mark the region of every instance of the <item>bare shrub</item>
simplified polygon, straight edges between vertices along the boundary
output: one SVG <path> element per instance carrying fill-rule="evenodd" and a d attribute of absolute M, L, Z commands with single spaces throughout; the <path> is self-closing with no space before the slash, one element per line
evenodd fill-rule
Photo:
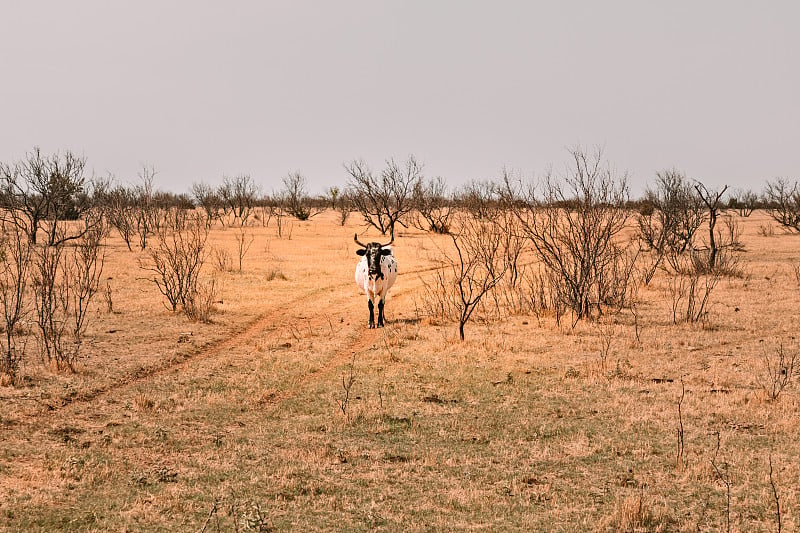
<path fill-rule="evenodd" d="M 184 231 L 167 232 L 163 230 L 156 234 L 155 246 L 149 248 L 149 261 L 140 263 L 141 268 L 153 273 L 152 281 L 167 300 L 169 309 L 176 312 L 180 305 L 187 314 L 191 313 L 193 299 L 197 296 L 202 268 L 208 254 L 205 247 L 208 235 L 208 229 L 203 221 L 194 216 Z"/>
<path fill-rule="evenodd" d="M 214 249 L 213 255 L 215 260 L 216 267 L 219 272 L 231 272 L 233 269 L 233 262 L 232 257 L 229 251 L 225 249 Z"/>
<path fill-rule="evenodd" d="M 76 353 L 73 357 L 77 356 L 77 352 L 82 344 L 87 326 L 88 312 L 89 306 L 99 288 L 105 257 L 101 247 L 102 233 L 98 226 L 86 232 L 83 238 L 68 256 L 65 265 L 65 274 L 69 285 L 68 296 L 70 300 L 72 335 Z"/>
<path fill-rule="evenodd" d="M 777 532 L 781 533 L 782 529 L 782 515 L 780 502 L 780 498 L 776 484 L 774 479 L 773 472 L 772 455 L 770 454 L 768 459 L 769 469 L 769 481 L 772 493 L 773 499 L 775 503 L 776 511 L 776 522 Z"/>
<path fill-rule="evenodd" d="M 313 205 L 307 191 L 307 181 L 305 177 L 298 172 L 293 172 L 282 178 L 284 187 L 280 195 L 281 203 L 286 212 L 299 220 L 304 221 L 322 212 L 324 210 Z"/>
<path fill-rule="evenodd" d="M 339 215 L 339 222 L 341 226 L 345 225 L 351 213 L 356 209 L 352 200 L 351 195 L 347 192 L 339 196 L 338 201 L 336 205 L 336 209 Z"/>
<path fill-rule="evenodd" d="M 729 463 L 726 459 L 721 463 L 718 462 L 718 457 L 720 449 L 721 438 L 719 432 L 715 433 L 717 440 L 716 449 L 713 457 L 711 460 L 711 465 L 717 477 L 717 480 L 721 482 L 725 488 L 726 494 L 726 504 L 725 508 L 726 524 L 726 531 L 730 533 L 731 527 L 731 496 L 732 480 L 730 474 L 730 467 Z"/>
<path fill-rule="evenodd" d="M 12 226 L 11 231 L 0 235 L 0 298 L 3 308 L 3 324 L 5 331 L 5 343 L 0 360 L 0 374 L 7 374 L 14 380 L 20 363 L 24 357 L 25 349 L 25 343 L 20 344 L 20 340 L 26 336 L 20 334 L 19 328 L 29 313 L 29 303 L 26 294 L 32 249 L 27 236 L 17 226 Z"/>
<path fill-rule="evenodd" d="M 219 189 L 218 193 L 222 201 L 225 211 L 233 214 L 233 223 L 242 226 L 246 224 L 253 211 L 258 193 L 258 188 L 249 175 L 240 175 L 235 177 L 223 177 L 223 183 Z"/>
<path fill-rule="evenodd" d="M 82 345 L 87 325 L 89 306 L 98 289 L 104 261 L 101 249 L 102 232 L 97 228 L 86 232 L 75 248 L 69 250 L 62 244 L 51 245 L 47 244 L 37 249 L 33 264 L 33 286 L 38 328 L 38 337 L 42 359 L 48 363 L 54 363 L 58 370 L 73 370 Z"/>
<path fill-rule="evenodd" d="M 67 326 L 66 313 L 69 300 L 67 296 L 68 285 L 59 266 L 61 262 L 64 248 L 59 245 L 45 245 L 36 250 L 33 268 L 33 282 L 35 307 L 37 316 L 39 349 L 43 360 L 48 363 L 54 362 L 59 370 L 73 369 L 73 362 L 63 344 L 64 336 Z"/>
<path fill-rule="evenodd" d="M 668 292 L 672 305 L 673 323 L 677 324 L 681 322 L 695 323 L 705 319 L 709 310 L 711 294 L 719 281 L 722 274 L 718 271 L 706 271 L 697 267 L 697 263 L 692 262 L 691 258 L 686 258 L 678 266 L 679 270 L 669 279 Z"/>
<path fill-rule="evenodd" d="M 455 288 L 449 272 L 445 270 L 435 270 L 432 279 L 423 279 L 423 291 L 421 301 L 421 310 L 423 314 L 429 317 L 439 318 L 448 321 L 454 321 L 458 319 L 456 296 Z"/>
<path fill-rule="evenodd" d="M 139 246 L 143 251 L 147 246 L 148 240 L 154 233 L 158 226 L 158 208 L 155 201 L 154 179 L 156 174 L 155 170 L 152 166 L 143 165 L 139 173 L 139 177 L 140 183 L 135 186 L 133 190 L 133 194 L 135 199 L 135 231 L 139 241 Z"/>
<path fill-rule="evenodd" d="M 768 400 L 773 401 L 777 400 L 782 392 L 791 382 L 793 376 L 795 363 L 797 355 L 795 351 L 790 354 L 786 353 L 782 343 L 775 354 L 765 352 L 762 362 L 761 372 L 755 376 L 759 384 L 767 395 Z"/>
<path fill-rule="evenodd" d="M 217 299 L 217 291 L 218 289 L 216 279 L 212 278 L 208 280 L 198 280 L 194 290 L 187 294 L 186 303 L 184 307 L 186 315 L 191 319 L 206 323 L 211 322 L 211 316 L 215 310 L 215 303 Z"/>
<path fill-rule="evenodd" d="M 266 281 L 282 280 L 285 281 L 289 278 L 280 270 L 275 268 L 271 268 L 267 273 L 265 277 Z"/>
<path fill-rule="evenodd" d="M 107 193 L 105 212 L 106 219 L 111 226 L 115 228 L 127 246 L 129 250 L 132 250 L 132 241 L 135 234 L 136 236 L 138 215 L 137 210 L 137 200 L 134 193 L 131 189 L 122 186 L 118 186 Z"/>
<path fill-rule="evenodd" d="M 786 230 L 800 232 L 800 189 L 797 182 L 792 182 L 783 178 L 776 178 L 775 180 L 767 182 L 763 194 L 765 206 L 770 216 Z"/>
<path fill-rule="evenodd" d="M 489 180 L 472 180 L 465 185 L 455 194 L 455 200 L 458 205 L 469 212 L 475 217 L 481 219 L 493 219 L 502 208 L 504 203 L 501 197 L 503 191 L 497 184 Z M 504 176 L 508 177 L 507 172 Z"/>
<path fill-rule="evenodd" d="M 248 233 L 245 228 L 241 228 L 239 232 L 235 234 L 235 237 L 237 245 L 238 271 L 240 274 L 242 271 L 242 265 L 244 256 L 246 255 L 254 241 L 255 237 L 254 235 Z"/>
<path fill-rule="evenodd" d="M 532 311 L 536 301 L 533 293 L 529 290 L 530 286 L 526 279 L 526 267 L 521 260 L 526 249 L 526 239 L 518 219 L 511 208 L 507 208 L 500 211 L 494 221 L 503 236 L 503 248 L 508 269 L 507 275 L 503 277 L 493 294 L 498 307 L 502 306 L 510 312 L 520 314 Z"/>
<path fill-rule="evenodd" d="M 201 209 L 205 216 L 205 222 L 209 228 L 215 222 L 213 221 L 218 220 L 222 221 L 223 205 L 223 201 L 218 190 L 211 186 L 202 182 L 192 184 L 190 192 L 195 204 Z"/>
<path fill-rule="evenodd" d="M 37 234 L 46 219 L 50 222 L 46 232 L 48 245 L 54 245 L 81 238 L 82 232 L 68 232 L 65 221 L 76 220 L 92 207 L 89 194 L 86 189 L 87 183 L 83 174 L 87 160 L 68 151 L 45 156 L 37 147 L 22 160 L 13 165 L 0 164 L 0 175 L 3 187 L 3 198 L 7 208 L 6 213 L 12 223 L 25 233 L 32 244 L 37 244 Z M 75 226 L 83 228 L 87 226 Z"/>
<path fill-rule="evenodd" d="M 355 372 L 355 366 L 356 354 L 354 353 L 353 357 L 348 367 L 348 372 L 342 374 L 342 384 L 343 394 L 341 398 L 336 400 L 338 406 L 344 417 L 348 420 L 350 419 L 350 414 L 348 410 L 351 393 L 352 388 L 356 381 Z"/>
<path fill-rule="evenodd" d="M 695 234 L 705 220 L 703 205 L 696 192 L 679 171 L 673 169 L 657 172 L 655 189 L 648 188 L 645 194 L 645 208 L 637 215 L 638 236 L 651 253 L 652 259 L 645 270 L 644 280 L 648 285 L 656 270 L 666 261 L 672 265 L 692 245 Z"/>
<path fill-rule="evenodd" d="M 324 197 L 328 202 L 331 209 L 335 209 L 337 208 L 342 191 L 338 186 L 332 186 L 327 188 L 325 192 Z"/>
<path fill-rule="evenodd" d="M 107 282 L 105 288 L 103 292 L 103 299 L 106 305 L 106 311 L 110 314 L 114 313 L 113 300 L 113 292 L 112 287 L 110 282 Z"/>
<path fill-rule="evenodd" d="M 440 177 L 428 180 L 421 179 L 415 183 L 413 194 L 413 202 L 415 210 L 415 215 L 412 220 L 415 227 L 422 230 L 440 234 L 448 234 L 450 227 L 450 220 L 453 208 L 452 203 L 447 196 L 445 181 Z"/>
<path fill-rule="evenodd" d="M 285 218 L 285 214 L 284 210 L 280 208 L 277 208 L 272 212 L 276 222 L 277 234 L 278 238 L 282 238 L 287 237 L 288 240 L 291 240 L 293 229 L 293 224 L 290 220 L 287 225 Z"/>
<path fill-rule="evenodd" d="M 720 249 L 735 248 L 740 245 L 734 234 L 733 226 L 729 226 L 730 230 L 729 235 L 733 241 L 719 242 L 715 232 L 717 220 L 722 206 L 722 198 L 727 190 L 727 185 L 720 190 L 709 190 L 703 183 L 695 182 L 695 189 L 706 208 L 708 224 L 708 239 L 707 243 L 708 255 L 707 270 L 713 271 L 717 268 L 716 260 Z"/>
<path fill-rule="evenodd" d="M 728 208 L 736 210 L 736 211 L 740 217 L 749 217 L 756 208 L 758 208 L 760 202 L 757 194 L 750 190 L 735 189 L 730 196 L 728 203 Z"/>
<path fill-rule="evenodd" d="M 422 177 L 423 166 L 411 155 L 402 167 L 392 159 L 386 162 L 386 167 L 376 176 L 365 162 L 357 160 L 344 166 L 350 176 L 348 187 L 348 192 L 354 207 L 362 216 L 366 224 L 374 227 L 384 235 L 388 232 L 394 235 L 396 223 L 404 224 L 403 219 L 414 209 L 413 192 L 416 185 Z"/>
<path fill-rule="evenodd" d="M 465 338 L 464 328 L 485 295 L 496 286 L 508 270 L 508 262 L 504 247 L 505 242 L 503 233 L 499 226 L 491 222 L 479 220 L 467 215 L 458 217 L 457 229 L 450 234 L 455 251 L 455 256 L 449 260 L 456 292 L 456 306 L 459 324 L 459 336 L 463 342 Z"/>
<path fill-rule="evenodd" d="M 533 187 L 515 186 L 510 180 L 506 180 L 506 194 L 521 223 L 521 228 L 546 271 L 548 281 L 555 284 L 554 291 L 560 301 L 574 313 L 573 327 L 581 318 L 590 318 L 610 309 L 620 309 L 627 303 L 621 283 L 626 286 L 632 275 L 636 252 L 631 250 L 631 243 L 622 241 L 618 237 L 630 215 L 623 205 L 629 196 L 626 178 L 618 176 L 603 159 L 600 149 L 588 156 L 580 147 L 571 151 L 573 164 L 561 181 L 549 175 L 541 182 L 541 194 Z"/>

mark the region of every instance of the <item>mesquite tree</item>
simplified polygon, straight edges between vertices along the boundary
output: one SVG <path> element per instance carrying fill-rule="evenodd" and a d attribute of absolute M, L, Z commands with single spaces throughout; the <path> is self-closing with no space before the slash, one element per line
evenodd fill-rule
<path fill-rule="evenodd" d="M 379 174 L 375 174 L 364 161 L 356 160 L 344 166 L 350 175 L 348 186 L 348 194 L 355 209 L 360 212 L 367 224 L 377 228 L 384 236 L 388 232 L 394 234 L 395 225 L 399 223 L 405 226 L 403 220 L 414 207 L 413 194 L 415 186 L 422 178 L 423 166 L 411 155 L 402 167 L 393 160 L 387 161 L 387 165 Z"/>

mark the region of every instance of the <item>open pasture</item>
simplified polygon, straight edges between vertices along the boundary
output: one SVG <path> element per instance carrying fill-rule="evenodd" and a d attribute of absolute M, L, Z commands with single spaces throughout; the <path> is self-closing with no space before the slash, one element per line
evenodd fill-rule
<path fill-rule="evenodd" d="M 357 247 L 352 237 L 357 230 L 362 241 L 383 239 L 373 231 L 365 232 L 354 215 L 344 227 L 330 210 L 305 222 L 284 220 L 280 238 L 274 223 L 246 228 L 254 238 L 240 272 L 215 271 L 212 255 L 204 268 L 217 279 L 218 301 L 210 324 L 192 321 L 165 308 L 162 297 L 138 265 L 145 253 L 129 250 L 115 232 L 107 239 L 102 288 L 110 287 L 113 310 L 99 297 L 93 303 L 85 348 L 74 373 L 55 372 L 34 360 L 23 361 L 21 386 L 0 388 L 0 530 L 89 531 L 443 530 L 606 531 L 777 531 L 777 496 L 784 531 L 797 528 L 800 469 L 800 391 L 793 381 L 772 401 L 765 391 L 766 359 L 774 363 L 781 346 L 787 355 L 799 351 L 800 282 L 793 267 L 800 261 L 800 237 L 779 231 L 762 211 L 741 219 L 743 275 L 723 278 L 711 294 L 709 316 L 696 324 L 673 324 L 668 275 L 661 271 L 640 292 L 636 315 L 627 310 L 597 322 L 557 323 L 551 314 L 509 314 L 498 320 L 469 322 L 466 341 L 459 341 L 457 324 L 424 316 L 424 285 L 437 270 L 449 239 L 408 228 L 397 233 L 394 248 L 401 273 L 387 300 L 385 329 L 367 330 L 368 305 L 353 281 Z M 238 229 L 215 226 L 209 235 L 208 249 L 234 251 Z"/>

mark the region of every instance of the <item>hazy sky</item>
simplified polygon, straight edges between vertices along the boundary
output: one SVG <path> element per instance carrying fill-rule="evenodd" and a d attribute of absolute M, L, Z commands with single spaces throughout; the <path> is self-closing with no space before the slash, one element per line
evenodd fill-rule
<path fill-rule="evenodd" d="M 37 144 L 46 152 L 68 149 L 84 154 L 95 174 L 112 173 L 123 182 L 134 182 L 142 162 L 156 167 L 158 187 L 185 192 L 193 181 L 220 182 L 223 175 L 249 174 L 268 192 L 279 187 L 281 177 L 296 169 L 305 175 L 315 192 L 347 182 L 342 163 L 361 157 L 377 169 L 389 157 L 401 159 L 412 153 L 425 164 L 426 176 L 442 175 L 450 185 L 497 176 L 505 165 L 529 176 L 564 167 L 568 146 L 601 144 L 616 169 L 629 171 L 635 192 L 661 168 L 674 167 L 706 182 L 759 189 L 764 180 L 780 176 L 800 179 L 800 2 L 704 1 L 550 1 L 218 1 L 0 1 L 0 161 L 16 161 Z"/>

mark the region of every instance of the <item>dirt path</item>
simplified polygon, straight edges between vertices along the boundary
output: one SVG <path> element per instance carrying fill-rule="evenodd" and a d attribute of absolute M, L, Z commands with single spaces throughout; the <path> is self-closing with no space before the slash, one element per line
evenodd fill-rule
<path fill-rule="evenodd" d="M 53 420 L 68 417 L 63 413 L 72 406 L 87 406 L 168 374 L 192 372 L 200 363 L 218 358 L 242 349 L 248 350 L 256 339 L 268 345 L 277 341 L 300 322 L 311 331 L 330 327 L 333 332 L 329 317 L 344 313 L 351 316 L 358 325 L 336 331 L 336 337 L 340 339 L 339 346 L 325 362 L 322 367 L 296 377 L 291 391 L 284 392 L 275 398 L 276 405 L 297 394 L 300 387 L 315 380 L 326 379 L 333 370 L 345 364 L 356 354 L 363 352 L 380 339 L 383 329 L 366 329 L 366 307 L 362 297 L 352 296 L 332 298 L 333 293 L 350 285 L 349 281 L 315 289 L 293 299 L 288 303 L 263 313 L 252 321 L 240 332 L 230 337 L 199 349 L 194 353 L 179 361 L 166 360 L 154 366 L 123 376 L 112 383 L 71 397 L 61 397 L 42 404 L 39 409 L 21 417 L 14 424 L 14 431 L 22 431 L 40 423 L 46 425 L 52 424 Z M 401 282 L 394 292 L 395 300 L 404 300 L 422 285 L 417 274 L 429 272 L 441 267 L 415 269 L 402 274 Z M 359 326 L 363 315 L 364 327 Z"/>

